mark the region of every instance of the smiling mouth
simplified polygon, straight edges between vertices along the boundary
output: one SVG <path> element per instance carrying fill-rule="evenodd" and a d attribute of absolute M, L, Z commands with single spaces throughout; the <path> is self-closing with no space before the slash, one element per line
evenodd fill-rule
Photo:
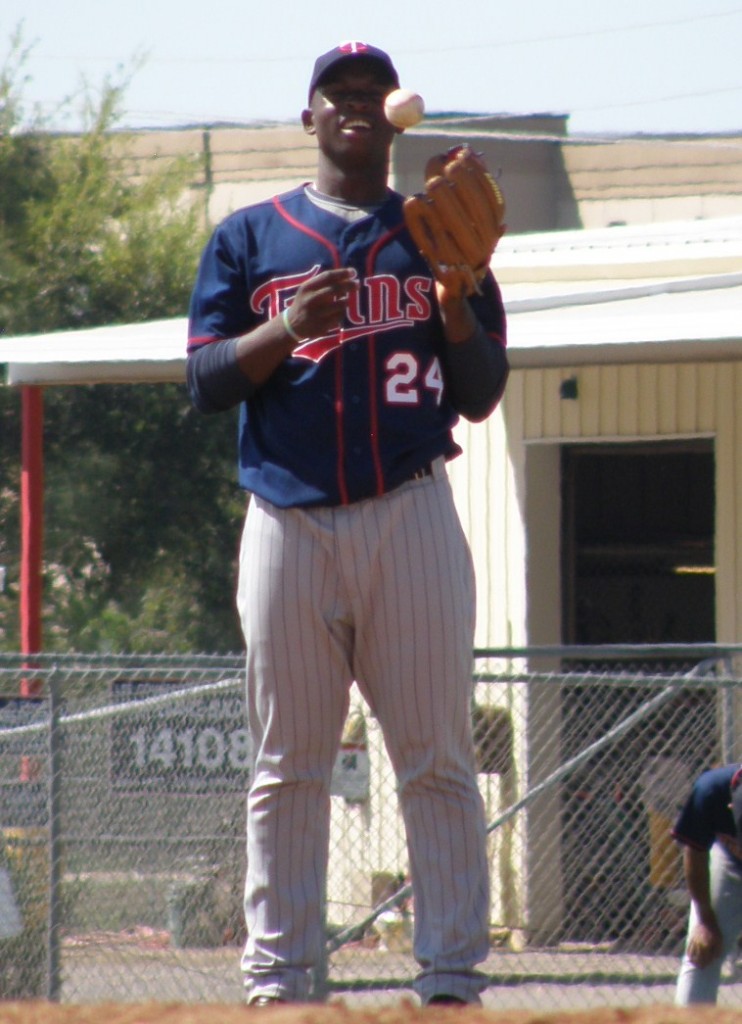
<path fill-rule="evenodd" d="M 358 118 L 352 118 L 345 120 L 341 126 L 341 130 L 350 132 L 358 130 L 363 131 L 370 131 L 372 128 L 372 124 L 368 119 Z"/>

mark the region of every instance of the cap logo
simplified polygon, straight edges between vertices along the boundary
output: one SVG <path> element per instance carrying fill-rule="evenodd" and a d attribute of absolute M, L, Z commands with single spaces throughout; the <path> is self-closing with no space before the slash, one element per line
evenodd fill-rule
<path fill-rule="evenodd" d="M 344 53 L 352 54 L 365 52 L 369 49 L 369 45 L 363 42 L 357 41 L 348 41 L 340 44 L 339 43 L 338 50 Z"/>

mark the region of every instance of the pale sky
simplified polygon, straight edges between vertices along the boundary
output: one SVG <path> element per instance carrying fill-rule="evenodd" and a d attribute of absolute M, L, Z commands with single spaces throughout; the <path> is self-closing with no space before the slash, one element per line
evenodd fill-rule
<path fill-rule="evenodd" d="M 5 61 L 12 32 L 21 24 L 24 43 L 31 46 L 23 96 L 52 115 L 63 97 L 76 93 L 85 81 L 95 94 L 106 77 L 120 82 L 123 69 L 132 70 L 137 55 L 145 59 L 125 91 L 123 127 L 166 127 L 219 122 L 298 121 L 315 57 L 343 40 L 354 39 L 372 43 L 390 52 L 404 86 L 422 94 L 429 112 L 531 114 L 544 112 L 570 115 L 570 133 L 742 132 L 742 5 L 726 0 L 567 0 L 510 0 L 373 0 L 365 4 L 343 0 L 325 0 L 309 5 L 268 0 L 126 0 L 0 0 L 0 64 Z M 55 127 L 78 127 L 58 119 Z"/>

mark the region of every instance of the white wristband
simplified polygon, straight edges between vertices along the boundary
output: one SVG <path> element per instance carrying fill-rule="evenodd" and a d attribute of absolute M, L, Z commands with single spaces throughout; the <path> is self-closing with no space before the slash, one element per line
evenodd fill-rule
<path fill-rule="evenodd" d="M 288 317 L 288 307 L 284 307 L 282 314 L 282 319 L 283 325 L 286 331 L 295 343 L 298 344 L 303 340 L 294 329 L 291 324 Z"/>

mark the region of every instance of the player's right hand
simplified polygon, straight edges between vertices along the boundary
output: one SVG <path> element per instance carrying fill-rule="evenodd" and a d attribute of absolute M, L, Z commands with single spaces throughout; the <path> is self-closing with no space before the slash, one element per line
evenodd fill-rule
<path fill-rule="evenodd" d="M 351 268 L 338 268 L 320 272 L 305 282 L 298 288 L 291 305 L 291 325 L 298 335 L 303 338 L 320 337 L 340 327 L 343 322 L 350 297 L 359 287 L 355 270 Z"/>
<path fill-rule="evenodd" d="M 695 927 L 689 939 L 687 947 L 687 954 L 690 961 L 699 968 L 705 967 L 722 954 L 722 936 L 718 929 L 703 923 L 699 923 Z"/>

